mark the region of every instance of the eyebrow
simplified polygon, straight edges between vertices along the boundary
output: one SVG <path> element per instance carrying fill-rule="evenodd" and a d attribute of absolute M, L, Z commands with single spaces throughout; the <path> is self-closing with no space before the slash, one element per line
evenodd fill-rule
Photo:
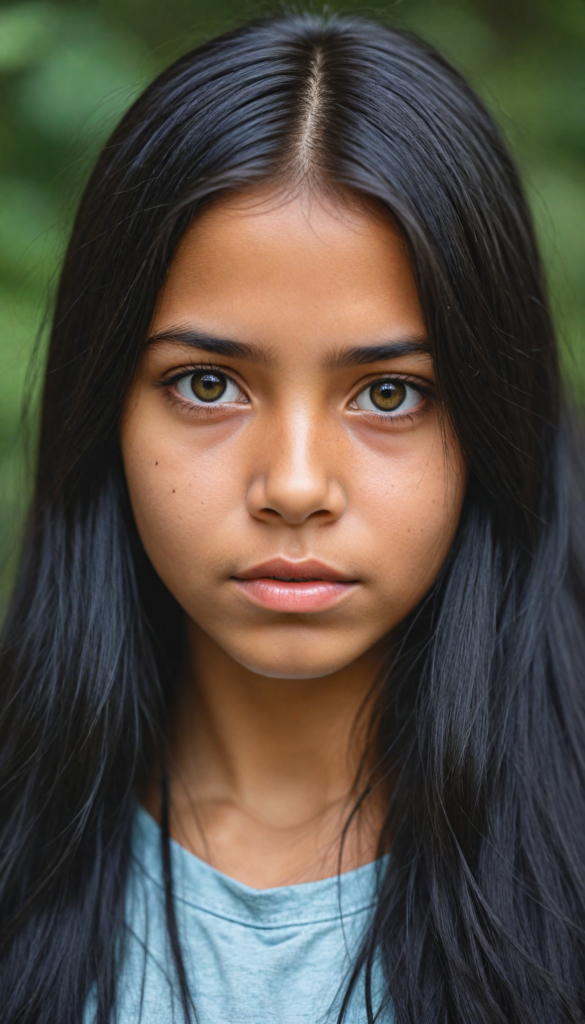
<path fill-rule="evenodd" d="M 422 337 L 396 339 L 389 342 L 374 345 L 358 346 L 332 351 L 327 358 L 326 364 L 329 369 L 339 369 L 412 355 L 430 355 L 430 346 L 427 340 Z"/>
<path fill-rule="evenodd" d="M 256 344 L 251 344 L 211 335 L 193 328 L 171 328 L 151 335 L 145 343 L 145 349 L 164 342 L 189 346 L 220 356 L 236 358 L 269 366 L 274 363 L 274 354 L 270 349 Z M 335 370 L 413 355 L 430 355 L 430 347 L 428 341 L 422 337 L 398 339 L 374 345 L 356 346 L 332 350 L 325 358 L 325 365 L 327 369 Z"/>
<path fill-rule="evenodd" d="M 218 337 L 190 328 L 170 328 L 150 336 L 145 343 L 145 349 L 161 343 L 171 343 L 184 345 L 202 350 L 216 355 L 241 359 L 268 365 L 273 362 L 273 356 L 269 349 L 255 344 L 250 344 Z"/>

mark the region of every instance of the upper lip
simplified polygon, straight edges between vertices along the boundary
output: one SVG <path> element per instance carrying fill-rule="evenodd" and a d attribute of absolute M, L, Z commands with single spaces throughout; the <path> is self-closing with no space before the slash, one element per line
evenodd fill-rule
<path fill-rule="evenodd" d="M 273 578 L 289 582 L 296 581 L 323 580 L 331 582 L 356 582 L 355 578 L 334 569 L 316 560 L 292 561 L 282 558 L 276 558 L 257 565 L 247 570 L 235 574 L 235 578 L 245 580 L 257 578 Z"/>

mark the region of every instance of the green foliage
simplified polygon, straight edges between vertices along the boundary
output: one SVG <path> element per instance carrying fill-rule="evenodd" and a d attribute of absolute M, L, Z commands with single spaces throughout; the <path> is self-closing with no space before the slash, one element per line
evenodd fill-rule
<path fill-rule="evenodd" d="M 2 577 L 7 585 L 14 540 L 25 507 L 30 470 L 24 459 L 20 412 L 26 395 L 34 397 L 37 379 L 30 358 L 41 330 L 75 204 L 95 153 L 118 116 L 147 81 L 181 52 L 265 9 L 242 0 L 132 0 L 64 0 L 60 3 L 37 2 L 0 4 L 0 560 L 8 564 Z M 582 0 L 387 0 L 374 9 L 357 0 L 350 9 L 374 14 L 417 32 L 440 47 L 475 84 L 503 126 L 523 168 L 538 225 L 571 379 L 585 391 L 585 5 Z M 349 9 L 334 0 L 327 9 Z"/>

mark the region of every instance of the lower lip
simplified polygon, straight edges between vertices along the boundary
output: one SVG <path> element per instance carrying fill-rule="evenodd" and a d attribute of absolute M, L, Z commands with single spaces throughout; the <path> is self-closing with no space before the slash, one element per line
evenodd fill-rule
<path fill-rule="evenodd" d="M 235 578 L 235 582 L 241 591 L 256 604 L 262 607 L 281 612 L 303 613 L 320 611 L 333 607 L 358 585 L 354 582 L 337 582 L 322 580 L 299 582 L 288 582 L 265 578 L 255 578 L 247 580 Z"/>

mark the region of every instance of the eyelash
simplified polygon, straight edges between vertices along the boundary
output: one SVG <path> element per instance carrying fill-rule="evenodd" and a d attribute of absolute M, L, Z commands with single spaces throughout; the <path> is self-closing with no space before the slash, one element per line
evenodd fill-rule
<path fill-rule="evenodd" d="M 241 391 L 244 391 L 238 381 L 221 366 L 206 362 L 180 367 L 169 376 L 162 379 L 156 386 L 166 392 L 166 397 L 171 404 L 179 407 L 188 414 L 197 416 L 208 415 L 213 415 L 213 409 L 218 407 L 221 403 L 207 405 L 188 402 L 170 390 L 181 380 L 201 370 L 206 370 L 219 373 L 225 377 Z"/>
<path fill-rule="evenodd" d="M 213 414 L 213 409 L 222 404 L 207 405 L 191 403 L 173 393 L 171 389 L 181 380 L 188 376 L 201 370 L 213 371 L 221 374 L 242 391 L 243 390 L 237 380 L 233 377 L 221 366 L 210 363 L 198 363 L 178 368 L 172 375 L 164 378 L 156 386 L 165 390 L 169 401 L 173 404 L 179 406 L 189 414 L 199 416 Z M 354 402 L 362 391 L 379 381 L 390 380 L 399 380 L 407 384 L 429 401 L 436 402 L 438 398 L 435 391 L 429 384 L 424 384 L 419 380 L 406 374 L 395 373 L 375 375 L 358 389 L 350 401 Z M 417 409 L 412 412 L 391 415 L 387 413 L 367 411 L 368 419 L 388 424 L 389 420 L 394 423 L 409 420 L 413 420 L 424 411 L 424 404 L 421 409 Z"/>
<path fill-rule="evenodd" d="M 387 373 L 371 376 L 373 377 L 361 385 L 355 393 L 351 401 L 355 402 L 361 393 L 380 381 L 402 381 L 428 401 L 437 402 L 437 392 L 428 384 L 421 382 L 418 378 L 414 378 L 406 374 L 395 373 L 391 374 Z M 363 410 L 371 421 L 380 422 L 386 425 L 390 422 L 394 424 L 414 420 L 426 410 L 426 402 L 412 411 L 393 414 Z"/>

